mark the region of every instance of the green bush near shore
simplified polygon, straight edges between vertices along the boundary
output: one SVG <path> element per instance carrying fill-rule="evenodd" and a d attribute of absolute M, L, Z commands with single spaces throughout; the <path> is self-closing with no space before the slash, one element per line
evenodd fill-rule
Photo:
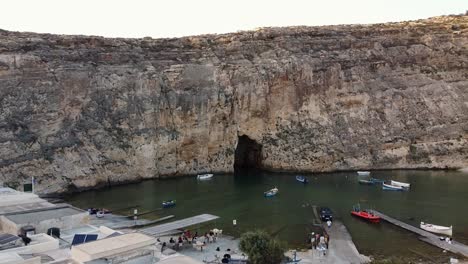
<path fill-rule="evenodd" d="M 284 257 L 284 253 L 286 250 L 285 244 L 279 241 L 274 239 L 267 233 L 263 231 L 259 230 L 255 230 L 242 234 L 240 240 L 239 248 L 248 255 L 249 259 L 249 263 L 254 264 L 276 264 L 280 263 Z"/>

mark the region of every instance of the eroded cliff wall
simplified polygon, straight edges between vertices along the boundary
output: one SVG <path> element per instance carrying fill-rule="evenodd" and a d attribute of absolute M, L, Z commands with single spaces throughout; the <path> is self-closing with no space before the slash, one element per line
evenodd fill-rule
<path fill-rule="evenodd" d="M 155 177 L 214 172 L 229 172 L 233 170 L 235 149 L 239 136 L 246 135 L 261 145 L 261 166 L 274 170 L 320 171 L 395 168 L 455 168 L 468 166 L 468 16 L 451 16 L 411 22 L 367 25 L 277 28 L 221 35 L 211 35 L 170 39 L 113 39 L 85 36 L 68 36 L 0 31 L 0 182 L 23 183 L 35 176 L 38 184 L 35 189 L 44 193 Z"/>

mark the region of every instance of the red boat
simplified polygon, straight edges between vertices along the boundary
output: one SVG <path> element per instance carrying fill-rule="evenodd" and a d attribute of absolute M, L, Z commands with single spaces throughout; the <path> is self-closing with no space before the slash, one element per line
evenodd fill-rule
<path fill-rule="evenodd" d="M 375 215 L 371 212 L 365 211 L 361 211 L 359 207 L 360 206 L 352 208 L 354 209 L 351 212 L 351 214 L 355 216 L 374 223 L 379 223 L 380 221 L 380 217 Z"/>

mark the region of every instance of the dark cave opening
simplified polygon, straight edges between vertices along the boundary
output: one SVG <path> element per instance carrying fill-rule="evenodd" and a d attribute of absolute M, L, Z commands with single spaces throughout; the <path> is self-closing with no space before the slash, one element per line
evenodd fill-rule
<path fill-rule="evenodd" d="M 242 169 L 251 168 L 260 169 L 262 164 L 261 152 L 262 150 L 262 145 L 251 139 L 248 136 L 244 135 L 238 138 L 238 142 L 237 147 L 235 152 L 235 156 L 234 169 Z"/>

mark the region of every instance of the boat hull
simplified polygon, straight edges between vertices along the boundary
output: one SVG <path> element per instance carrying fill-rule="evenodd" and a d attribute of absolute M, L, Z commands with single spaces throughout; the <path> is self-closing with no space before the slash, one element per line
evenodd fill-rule
<path fill-rule="evenodd" d="M 358 183 L 364 185 L 373 185 L 376 183 L 370 180 L 358 180 Z"/>
<path fill-rule="evenodd" d="M 175 201 L 170 201 L 168 202 L 163 202 L 162 205 L 163 208 L 168 208 L 173 207 L 177 204 L 176 203 Z"/>
<path fill-rule="evenodd" d="M 399 186 L 387 185 L 389 184 L 382 183 L 382 188 L 383 190 L 392 191 L 404 191 L 404 188 Z"/>
<path fill-rule="evenodd" d="M 376 216 L 371 213 L 369 213 L 365 211 L 351 211 L 351 214 L 354 216 L 369 222 L 375 223 L 379 223 L 380 221 L 380 217 Z"/>
<path fill-rule="evenodd" d="M 381 184 L 384 183 L 384 180 L 380 179 L 372 178 L 370 178 L 370 182 L 371 181 L 377 184 L 377 183 Z"/>
<path fill-rule="evenodd" d="M 443 235 L 452 236 L 453 230 L 452 231 L 452 226 L 450 227 L 441 226 L 429 224 L 424 224 L 426 223 L 421 222 L 420 227 L 422 229 L 432 233 L 443 234 Z"/>
<path fill-rule="evenodd" d="M 362 176 L 366 176 L 370 175 L 370 171 L 357 171 L 357 174 Z"/>
<path fill-rule="evenodd" d="M 212 178 L 213 176 L 213 174 L 204 174 L 200 175 L 197 175 L 197 179 L 200 180 L 208 180 Z"/>
<path fill-rule="evenodd" d="M 409 183 L 405 183 L 391 180 L 391 185 L 396 186 L 397 186 L 405 188 L 410 188 L 410 184 Z"/>
<path fill-rule="evenodd" d="M 303 183 L 304 184 L 308 183 L 308 179 L 304 177 L 298 176 L 296 176 L 296 180 L 299 182 Z"/>

